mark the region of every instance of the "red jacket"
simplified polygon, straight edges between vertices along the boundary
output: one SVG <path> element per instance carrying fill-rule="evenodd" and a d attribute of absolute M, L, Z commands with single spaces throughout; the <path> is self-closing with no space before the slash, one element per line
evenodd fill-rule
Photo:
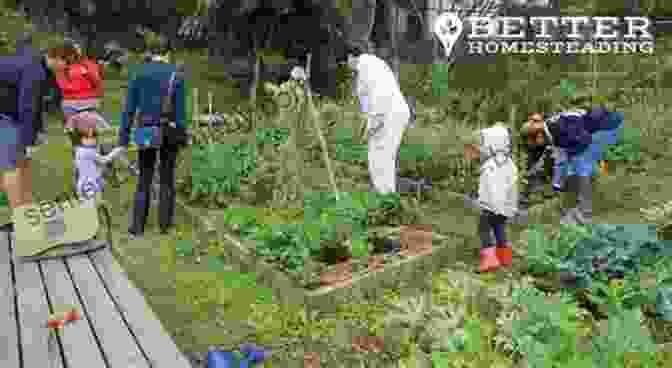
<path fill-rule="evenodd" d="M 96 98 L 102 97 L 103 93 L 103 85 L 99 67 L 97 63 L 89 60 L 85 60 L 80 63 L 71 65 L 64 70 L 57 73 L 56 81 L 62 92 L 64 100 L 74 100 Z M 68 72 L 68 77 L 64 74 Z"/>

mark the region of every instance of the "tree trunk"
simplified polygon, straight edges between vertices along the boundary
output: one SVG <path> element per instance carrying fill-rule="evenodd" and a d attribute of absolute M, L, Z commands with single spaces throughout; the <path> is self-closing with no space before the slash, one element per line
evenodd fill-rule
<path fill-rule="evenodd" d="M 252 72 L 252 79 L 249 88 L 249 99 L 251 104 L 256 104 L 258 85 L 260 81 L 262 63 L 262 59 L 258 54 L 259 42 L 255 37 L 253 42 L 254 42 L 253 48 L 250 54 L 250 63 L 254 66 Z"/>
<path fill-rule="evenodd" d="M 397 80 L 399 80 L 400 66 L 399 54 L 397 38 L 398 34 L 398 25 L 399 21 L 398 12 L 399 14 L 398 7 L 394 2 L 387 3 L 388 31 L 390 42 L 390 58 L 392 71 L 393 71 Z"/>
<path fill-rule="evenodd" d="M 438 16 L 438 12 L 439 4 L 437 0 L 427 0 L 427 8 L 425 14 L 425 21 L 426 19 L 423 35 L 424 40 L 429 41 L 434 41 L 433 27 L 435 20 Z M 436 64 L 442 62 L 441 58 L 440 47 L 437 42 L 432 42 L 432 58 Z"/>
<path fill-rule="evenodd" d="M 348 40 L 351 41 L 370 42 L 372 32 L 375 21 L 376 6 L 377 4 L 376 0 L 354 0 L 352 7 L 351 12 L 346 19 L 348 34 Z"/>

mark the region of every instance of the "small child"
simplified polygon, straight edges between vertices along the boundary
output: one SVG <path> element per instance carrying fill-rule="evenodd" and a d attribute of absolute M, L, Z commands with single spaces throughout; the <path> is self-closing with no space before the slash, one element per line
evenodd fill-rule
<path fill-rule="evenodd" d="M 108 155 L 101 155 L 98 150 L 97 131 L 94 127 L 78 127 L 73 130 L 74 135 L 73 138 L 76 144 L 75 149 L 75 163 L 78 176 L 76 186 L 76 191 L 80 198 L 91 198 L 98 193 L 102 193 L 105 183 L 103 177 L 103 172 L 104 166 L 116 159 L 124 159 L 125 147 L 116 147 Z"/>
<path fill-rule="evenodd" d="M 517 214 L 518 194 L 517 182 L 518 178 L 518 171 L 511 154 L 511 134 L 509 129 L 499 122 L 492 127 L 480 130 L 470 135 L 465 143 L 464 150 L 465 159 L 469 161 L 474 160 L 480 160 L 480 172 L 478 196 L 478 202 L 481 212 L 479 223 L 479 233 L 482 245 L 480 253 L 480 272 L 486 272 L 493 271 L 503 266 L 510 266 L 512 262 L 512 246 L 506 237 L 505 226 L 508 218 L 513 218 Z"/>

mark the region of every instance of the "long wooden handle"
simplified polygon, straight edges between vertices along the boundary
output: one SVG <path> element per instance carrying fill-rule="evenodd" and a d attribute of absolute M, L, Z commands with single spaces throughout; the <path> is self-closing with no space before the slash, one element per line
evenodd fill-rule
<path fill-rule="evenodd" d="M 319 125 L 318 114 L 316 113 L 312 99 L 312 93 L 309 85 L 310 75 L 310 66 L 312 59 L 312 54 L 308 53 L 307 57 L 306 76 L 306 80 L 304 83 L 304 88 L 307 99 L 307 105 L 314 128 L 321 144 L 323 160 L 327 169 L 331 186 L 337 200 L 340 200 L 340 192 L 338 189 L 328 152 L 328 147 L 326 141 Z"/>

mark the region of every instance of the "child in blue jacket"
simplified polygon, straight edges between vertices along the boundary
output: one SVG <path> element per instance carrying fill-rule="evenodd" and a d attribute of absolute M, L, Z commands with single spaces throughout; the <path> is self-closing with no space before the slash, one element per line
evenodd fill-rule
<path fill-rule="evenodd" d="M 543 121 L 530 121 L 524 125 L 522 132 L 527 138 L 528 145 L 550 145 L 554 150 L 556 162 L 553 182 L 555 190 L 564 190 L 577 193 L 577 207 L 565 211 L 560 223 L 569 224 L 579 224 L 590 223 L 592 219 L 592 183 L 591 178 L 594 174 L 595 162 L 601 159 L 605 145 L 616 143 L 618 130 L 622 127 L 624 118 L 622 113 L 608 111 L 604 106 L 597 106 L 588 111 L 577 111 L 557 113 Z M 561 183 L 562 178 L 567 178 L 566 186 Z"/>

